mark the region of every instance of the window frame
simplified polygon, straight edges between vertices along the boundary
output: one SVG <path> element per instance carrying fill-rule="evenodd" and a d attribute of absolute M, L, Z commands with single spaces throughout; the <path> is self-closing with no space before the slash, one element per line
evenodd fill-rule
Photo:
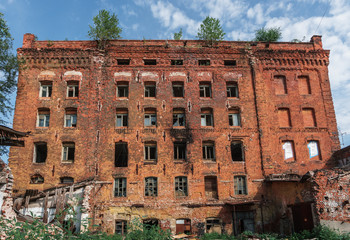
<path fill-rule="evenodd" d="M 74 163 L 75 159 L 75 143 L 73 142 L 64 142 L 62 145 L 62 153 L 61 162 L 64 163 Z M 69 157 L 72 153 L 69 151 L 73 151 L 73 159 L 68 159 Z"/>
<path fill-rule="evenodd" d="M 144 110 L 144 127 L 156 127 L 157 125 L 157 113 L 156 109 L 150 108 Z"/>
<path fill-rule="evenodd" d="M 283 158 L 285 162 L 294 162 L 296 161 L 295 146 L 294 141 L 292 140 L 286 139 L 288 140 L 283 140 L 282 143 L 282 148 Z M 292 154 L 292 156 L 288 158 L 286 158 L 286 151 L 284 147 L 284 146 L 286 143 L 290 143 L 292 150 L 291 148 L 291 153 L 288 154 Z"/>
<path fill-rule="evenodd" d="M 188 195 L 188 180 L 187 176 L 178 176 L 174 178 L 174 188 L 175 196 L 176 198 L 187 197 Z"/>
<path fill-rule="evenodd" d="M 232 140 L 230 144 L 231 158 L 232 162 L 245 162 L 245 155 L 243 142 L 239 140 L 233 140 L 233 142 Z M 234 157 L 233 148 L 234 145 L 240 145 L 240 147 L 236 147 L 237 149 L 240 148 L 241 154 L 240 153 L 241 157 L 241 158 Z"/>
<path fill-rule="evenodd" d="M 222 222 L 221 218 L 211 217 L 210 218 L 206 218 L 205 225 L 205 232 L 208 233 L 209 233 L 209 232 L 211 228 L 212 227 L 219 225 L 222 230 Z M 208 221 L 213 221 L 213 223 L 210 223 L 209 225 Z M 214 221 L 216 222 L 218 223 L 214 223 Z M 211 227 L 209 227 L 210 225 Z"/>
<path fill-rule="evenodd" d="M 205 82 L 200 82 L 199 87 L 199 91 L 200 95 L 199 93 L 200 98 L 208 98 L 206 99 L 212 98 L 212 92 L 211 83 Z"/>
<path fill-rule="evenodd" d="M 173 111 L 173 127 L 178 128 L 185 127 L 186 123 L 186 114 L 184 109 L 178 108 L 174 108 Z"/>
<path fill-rule="evenodd" d="M 42 184 L 46 181 L 44 181 L 44 177 L 40 174 L 35 174 L 31 176 L 30 179 L 30 184 Z"/>
<path fill-rule="evenodd" d="M 147 197 L 157 197 L 158 195 L 158 178 L 156 177 L 146 177 L 144 183 L 145 181 L 144 190 L 144 196 Z M 152 181 L 152 183 L 151 183 L 147 181 Z M 152 186 L 148 186 L 151 184 L 152 184 Z M 152 188 L 154 189 L 149 189 Z"/>
<path fill-rule="evenodd" d="M 51 98 L 52 94 L 52 82 L 42 81 L 41 83 L 40 81 L 40 85 L 39 96 L 41 98 Z M 46 94 L 45 95 L 47 96 L 43 96 L 44 89 L 43 89 L 44 87 L 48 88 L 45 90 Z"/>
<path fill-rule="evenodd" d="M 43 109 L 39 109 L 38 108 L 37 119 L 36 127 L 41 128 L 48 128 L 50 124 L 50 109 L 46 109 L 47 108 Z M 43 124 L 41 127 L 41 120 L 43 120 Z"/>
<path fill-rule="evenodd" d="M 240 124 L 242 123 L 241 120 L 241 113 L 239 108 L 231 108 L 233 109 L 229 109 L 228 116 L 229 126 L 232 127 L 239 127 L 243 126 Z"/>
<path fill-rule="evenodd" d="M 77 126 L 77 109 L 67 109 L 65 110 L 64 123 L 64 127 L 67 128 L 76 128 Z M 67 121 L 71 122 L 69 123 L 71 124 L 67 124 Z M 76 122 L 75 123 L 75 124 L 72 123 Z M 68 119 L 69 118 L 71 119 Z"/>
<path fill-rule="evenodd" d="M 127 178 L 125 177 L 118 177 L 114 178 L 114 197 L 120 198 L 121 197 L 127 197 Z M 118 183 L 117 182 L 118 179 Z M 118 186 L 116 185 L 118 184 Z"/>
<path fill-rule="evenodd" d="M 183 142 L 177 141 L 175 142 L 174 143 L 174 153 L 173 155 L 174 161 L 186 161 L 187 146 L 186 142 Z M 183 155 L 183 158 L 180 158 L 179 155 Z M 181 147 L 182 149 L 184 151 L 181 151 Z M 181 153 L 183 154 L 180 154 Z"/>
<path fill-rule="evenodd" d="M 129 157 L 129 153 L 128 144 L 129 143 L 120 141 L 115 143 L 114 166 L 118 168 L 121 167 L 128 167 Z M 121 146 L 120 148 L 121 151 L 125 151 L 126 152 L 121 152 L 117 157 L 117 152 L 118 148 L 117 146 Z M 119 159 L 118 157 L 119 156 Z"/>
<path fill-rule="evenodd" d="M 127 82 L 119 82 L 117 83 L 116 96 L 118 98 L 122 98 L 126 99 L 129 98 L 129 83 Z M 123 94 L 120 94 L 121 90 L 122 90 Z M 122 95 L 124 96 L 121 96 Z"/>
<path fill-rule="evenodd" d="M 115 219 L 115 234 L 119 235 L 123 235 L 122 236 L 128 233 L 128 221 L 126 220 L 117 219 L 116 221 Z M 120 223 L 121 223 L 121 233 L 118 232 L 117 234 L 117 224 Z"/>
<path fill-rule="evenodd" d="M 202 159 L 205 161 L 216 162 L 215 142 L 211 141 L 203 141 L 202 144 Z M 210 159 L 210 155 L 212 155 L 211 157 Z"/>
<path fill-rule="evenodd" d="M 239 98 L 239 94 L 238 83 L 236 82 L 226 82 L 226 88 L 227 98 Z M 235 95 L 233 96 L 230 95 Z"/>
<path fill-rule="evenodd" d="M 48 149 L 47 144 L 46 142 L 38 142 L 34 143 L 34 150 L 33 159 L 33 163 L 38 164 L 45 164 L 47 160 L 48 153 Z M 38 146 L 45 146 L 46 149 L 43 151 L 45 151 L 45 155 L 46 155 L 44 160 L 39 162 L 38 160 L 37 162 L 38 158 Z"/>
<path fill-rule="evenodd" d="M 172 85 L 173 98 L 184 98 L 184 82 L 173 82 Z M 180 89 L 177 91 L 175 91 L 175 87 L 176 88 Z M 182 94 L 177 94 L 177 93 L 181 93 Z M 177 95 L 179 96 L 176 96 Z"/>
<path fill-rule="evenodd" d="M 72 177 L 66 176 L 62 176 L 64 177 L 60 177 L 60 184 L 74 184 L 74 178 Z M 64 182 L 68 180 L 69 180 L 68 182 Z"/>
<path fill-rule="evenodd" d="M 128 127 L 128 109 L 116 109 L 116 128 L 123 128 Z"/>
<path fill-rule="evenodd" d="M 214 127 L 214 123 L 213 110 L 210 108 L 203 108 L 205 109 L 201 109 L 201 127 Z M 205 125 L 202 124 L 205 123 Z"/>
<path fill-rule="evenodd" d="M 247 177 L 243 175 L 236 175 L 238 176 L 234 176 L 234 194 L 238 196 L 241 195 L 248 195 L 248 188 L 247 181 Z"/>
<path fill-rule="evenodd" d="M 67 89 L 66 98 L 70 98 L 70 99 L 74 98 L 78 98 L 79 96 L 79 82 L 77 81 L 67 81 Z M 72 92 L 72 96 L 70 96 L 70 92 Z"/>

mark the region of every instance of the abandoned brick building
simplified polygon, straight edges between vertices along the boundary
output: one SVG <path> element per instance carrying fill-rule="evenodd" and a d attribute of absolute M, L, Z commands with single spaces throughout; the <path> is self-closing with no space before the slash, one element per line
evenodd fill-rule
<path fill-rule="evenodd" d="M 20 131 L 32 131 L 32 136 L 26 140 L 25 147 L 11 149 L 9 163 L 15 179 L 14 194 L 23 196 L 29 190 L 42 190 L 77 183 L 93 178 L 101 182 L 91 190 L 89 217 L 107 233 L 123 233 L 134 219 L 139 218 L 146 223 L 159 225 L 163 228 L 170 228 L 173 233 L 186 232 L 202 233 L 214 231 L 238 234 L 244 230 L 261 231 L 275 231 L 284 234 L 299 230 L 312 228 L 318 221 L 313 195 L 308 191 L 311 183 L 299 180 L 310 170 L 334 167 L 329 160 L 333 152 L 339 149 L 336 122 L 328 75 L 329 50 L 323 50 L 321 36 L 313 36 L 310 42 L 294 43 L 237 42 L 223 41 L 208 47 L 204 41 L 188 40 L 112 40 L 103 50 L 99 50 L 95 41 L 36 41 L 33 34 L 25 34 L 22 48 L 18 49 L 18 56 L 24 62 L 19 73 L 14 128 Z"/>

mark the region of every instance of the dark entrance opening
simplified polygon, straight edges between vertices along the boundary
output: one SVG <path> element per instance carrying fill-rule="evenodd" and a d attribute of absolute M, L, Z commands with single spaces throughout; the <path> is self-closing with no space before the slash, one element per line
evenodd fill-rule
<path fill-rule="evenodd" d="M 312 230 L 314 226 L 311 203 L 301 203 L 299 204 L 291 205 L 293 218 L 294 230 L 296 232 L 300 232 L 304 230 Z"/>

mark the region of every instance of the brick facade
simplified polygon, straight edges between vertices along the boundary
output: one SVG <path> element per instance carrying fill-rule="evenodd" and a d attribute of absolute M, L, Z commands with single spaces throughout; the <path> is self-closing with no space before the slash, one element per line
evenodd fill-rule
<path fill-rule="evenodd" d="M 221 231 L 237 233 L 245 229 L 260 231 L 266 229 L 281 230 L 273 227 L 276 220 L 280 225 L 281 210 L 268 205 L 275 199 L 284 206 L 309 200 L 287 192 L 289 188 L 302 193 L 305 186 L 291 182 L 285 183 L 286 197 L 274 196 L 279 189 L 274 187 L 277 183 L 265 183 L 265 177 L 277 174 L 288 174 L 303 175 L 309 170 L 327 167 L 327 160 L 339 147 L 335 117 L 328 76 L 329 51 L 322 49 L 321 36 L 314 36 L 309 43 L 259 43 L 223 41 L 212 47 L 207 47 L 202 41 L 126 40 L 111 41 L 105 50 L 98 50 L 94 41 L 35 41 L 33 34 L 26 34 L 17 56 L 25 62 L 19 73 L 14 125 L 15 129 L 33 132 L 23 148 L 11 149 L 9 163 L 15 179 L 14 189 L 21 195 L 27 189 L 46 189 L 72 181 L 76 182 L 93 177 L 98 180 L 113 183 L 96 190 L 93 201 L 93 219 L 105 232 L 114 233 L 117 221 L 125 220 L 129 222 L 134 218 L 157 219 L 162 227 L 169 228 L 175 233 L 183 219 L 189 219 L 192 232 L 212 231 L 218 225 Z M 125 155 L 127 162 L 115 162 L 122 160 Z"/>

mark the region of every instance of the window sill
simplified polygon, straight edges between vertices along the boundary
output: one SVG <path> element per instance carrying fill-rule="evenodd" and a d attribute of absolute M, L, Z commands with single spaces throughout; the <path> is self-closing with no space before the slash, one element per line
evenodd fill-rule
<path fill-rule="evenodd" d="M 174 164 L 182 164 L 186 162 L 186 160 L 184 159 L 177 159 L 175 160 L 174 158 L 174 162 L 173 160 Z"/>
<path fill-rule="evenodd" d="M 202 126 L 201 124 L 201 128 L 204 129 L 214 129 L 214 126 Z"/>
<path fill-rule="evenodd" d="M 239 97 L 227 97 L 227 99 L 232 100 L 239 100 Z"/>
<path fill-rule="evenodd" d="M 66 97 L 66 100 L 78 100 L 80 98 L 78 97 Z"/>
<path fill-rule="evenodd" d="M 154 161 L 148 160 L 144 160 L 144 165 L 156 165 L 157 163 L 157 162 L 155 159 Z"/>
<path fill-rule="evenodd" d="M 78 128 L 76 127 L 66 127 L 65 125 L 64 129 L 71 129 L 72 130 Z"/>
<path fill-rule="evenodd" d="M 229 126 L 230 128 L 235 129 L 241 129 L 243 127 L 241 126 Z"/>
<path fill-rule="evenodd" d="M 185 129 L 187 127 L 183 126 L 173 126 L 173 129 Z"/>
<path fill-rule="evenodd" d="M 242 164 L 243 163 L 244 165 L 245 161 L 244 160 L 238 161 L 236 161 L 232 160 L 233 163 L 238 163 Z"/>
<path fill-rule="evenodd" d="M 116 100 L 128 100 L 130 98 L 126 97 L 116 97 Z"/>
<path fill-rule="evenodd" d="M 212 97 L 200 97 L 200 100 L 207 100 L 212 99 Z"/>
<path fill-rule="evenodd" d="M 156 97 L 144 97 L 144 99 L 156 100 Z"/>
<path fill-rule="evenodd" d="M 207 159 L 203 159 L 203 162 L 207 164 L 215 164 L 218 163 L 214 160 Z"/>
<path fill-rule="evenodd" d="M 74 164 L 74 161 L 68 161 L 70 162 L 67 161 L 63 162 L 62 160 L 61 164 L 66 165 Z"/>
<path fill-rule="evenodd" d="M 39 130 L 45 130 L 49 128 L 50 127 L 43 127 L 37 126 L 36 129 Z"/>
<path fill-rule="evenodd" d="M 46 164 L 46 162 L 39 163 L 33 162 L 33 165 L 39 165 L 37 166 L 44 165 Z"/>
<path fill-rule="evenodd" d="M 173 96 L 173 99 L 184 99 L 184 96 L 180 97 L 177 97 Z"/>
<path fill-rule="evenodd" d="M 51 97 L 39 97 L 39 100 L 51 100 Z"/>

